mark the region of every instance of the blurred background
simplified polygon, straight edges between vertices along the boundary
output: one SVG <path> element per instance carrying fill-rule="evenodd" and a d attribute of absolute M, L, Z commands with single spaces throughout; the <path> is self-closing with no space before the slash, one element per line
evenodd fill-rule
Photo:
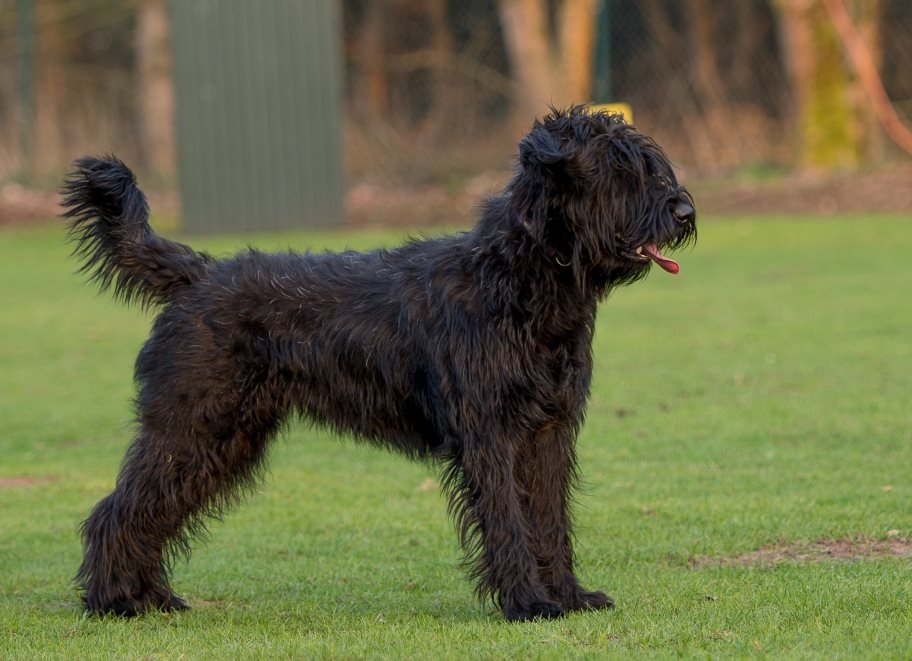
<path fill-rule="evenodd" d="M 222 230 L 331 222 L 420 224 L 469 222 L 474 204 L 508 179 L 518 137 L 549 107 L 585 101 L 628 104 L 634 122 L 664 147 L 695 194 L 701 213 L 912 211 L 912 1 L 903 0 L 305 0 L 0 0 L 0 224 L 21 223 L 55 214 L 53 191 L 74 157 L 112 151 L 139 172 L 159 211 L 179 217 L 194 231 L 218 230 L 201 218 L 238 210 L 262 223 L 249 228 L 229 222 Z"/>

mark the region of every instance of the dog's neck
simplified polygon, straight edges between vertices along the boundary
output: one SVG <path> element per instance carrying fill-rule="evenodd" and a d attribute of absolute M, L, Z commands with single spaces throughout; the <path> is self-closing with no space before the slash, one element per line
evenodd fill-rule
<path fill-rule="evenodd" d="M 492 298 L 492 308 L 502 310 L 537 326 L 537 332 L 549 335 L 561 335 L 571 332 L 578 332 L 583 327 L 591 327 L 597 303 L 604 292 L 563 255 L 536 236 L 529 226 L 529 221 L 511 207 L 509 194 L 487 200 L 480 220 L 468 237 L 473 244 L 471 251 L 471 269 L 481 286 Z M 568 320 L 573 320 L 574 328 L 568 328 Z M 580 309 L 589 311 L 580 316 Z"/>

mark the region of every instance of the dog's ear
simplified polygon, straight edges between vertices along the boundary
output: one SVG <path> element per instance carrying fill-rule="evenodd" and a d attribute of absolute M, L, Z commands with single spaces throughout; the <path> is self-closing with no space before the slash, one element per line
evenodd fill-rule
<path fill-rule="evenodd" d="M 536 122 L 532 130 L 519 142 L 519 162 L 523 169 L 529 172 L 538 172 L 555 176 L 562 176 L 575 177 L 580 175 L 579 160 L 579 151 L 568 141 L 563 142 L 550 131 L 541 122 Z"/>

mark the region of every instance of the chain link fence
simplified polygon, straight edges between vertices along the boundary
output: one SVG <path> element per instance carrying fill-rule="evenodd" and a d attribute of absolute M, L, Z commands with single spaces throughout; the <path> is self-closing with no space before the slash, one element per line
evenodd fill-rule
<path fill-rule="evenodd" d="M 781 21 L 773 1 L 743 0 L 734 3 L 670 0 L 603 0 L 598 25 L 593 101 L 628 103 L 640 128 L 655 137 L 679 164 L 701 174 L 729 173 L 744 168 L 785 168 L 793 161 L 798 128 Z M 497 0 L 429 3 L 390 0 L 377 2 L 346 3 L 345 30 L 351 116 L 349 139 L 358 145 L 350 151 L 349 164 L 358 172 L 401 172 L 408 167 L 395 161 L 409 157 L 416 173 L 431 176 L 441 167 L 458 172 L 465 149 L 484 161 L 509 148 L 525 125 L 509 125 L 510 113 L 518 97 L 499 21 Z M 877 0 L 875 53 L 886 90 L 901 117 L 912 126 L 912 71 L 906 65 L 912 49 L 912 5 L 905 0 Z M 899 155 L 875 128 L 870 139 L 877 144 L 868 161 L 879 164 Z M 869 114 L 862 91 L 853 89 L 860 116 Z M 370 11 L 382 4 L 384 13 L 379 21 Z M 442 146 L 449 157 L 445 163 L 440 157 Z"/>
<path fill-rule="evenodd" d="M 531 123 L 531 117 L 517 117 L 518 82 L 514 79 L 500 21 L 499 0 L 341 0 L 345 81 L 344 156 L 350 180 L 393 177 L 408 182 L 431 180 L 444 183 L 463 174 L 508 167 L 518 134 Z M 604 0 L 599 18 L 595 85 L 597 101 L 623 101 L 631 105 L 637 125 L 657 139 L 680 165 L 703 175 L 790 164 L 796 135 L 793 95 L 778 14 L 772 0 L 713 3 L 702 0 Z M 55 178 L 74 155 L 110 148 L 129 161 L 143 164 L 136 52 L 137 10 L 144 2 L 111 0 L 0 0 L 0 178 L 16 177 L 25 167 L 25 151 L 30 152 L 33 172 Z M 906 0 L 876 0 L 876 57 L 886 91 L 903 121 L 912 126 L 912 3 Z M 873 151 L 880 163 L 896 159 L 900 153 L 881 137 L 879 149 Z M 32 18 L 23 17 L 23 8 L 31 6 Z M 557 0 L 546 3 L 553 16 Z M 860 91 L 856 103 L 866 104 Z"/>

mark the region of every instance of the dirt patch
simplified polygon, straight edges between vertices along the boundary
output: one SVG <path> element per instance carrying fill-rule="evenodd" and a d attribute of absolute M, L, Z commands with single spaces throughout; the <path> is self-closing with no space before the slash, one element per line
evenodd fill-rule
<path fill-rule="evenodd" d="M 885 539 L 876 539 L 861 537 L 838 539 L 825 539 L 813 541 L 781 542 L 764 546 L 754 551 L 734 557 L 709 557 L 703 556 L 693 557 L 688 560 L 688 565 L 693 568 L 699 568 L 715 566 L 771 566 L 783 563 L 794 563 L 807 564 L 831 561 L 854 561 L 868 559 L 899 558 L 912 558 L 912 541 L 897 536 Z"/>
<path fill-rule="evenodd" d="M 21 227 L 32 225 L 45 225 L 56 222 L 60 222 L 59 217 L 63 210 L 60 206 L 60 197 L 57 192 L 27 188 L 15 183 L 0 183 L 0 226 Z M 174 216 L 178 214 L 180 206 L 179 194 L 175 191 L 156 191 L 148 194 L 154 217 L 158 215 Z"/>
<path fill-rule="evenodd" d="M 775 214 L 829 216 L 860 213 L 912 213 L 912 166 L 903 164 L 888 169 L 823 175 L 798 173 L 762 181 L 742 181 L 736 180 L 687 182 L 694 196 L 700 217 Z M 357 184 L 350 189 L 346 201 L 349 220 L 355 226 L 371 225 L 416 227 L 445 224 L 458 226 L 472 224 L 476 218 L 478 205 L 489 195 L 502 189 L 511 176 L 509 171 L 484 173 L 467 181 L 465 185 L 448 189 L 438 185 L 409 187 L 384 185 Z"/>
<path fill-rule="evenodd" d="M 479 205 L 489 196 L 501 191 L 510 177 L 511 172 L 484 172 L 457 185 L 445 186 L 438 184 L 407 186 L 363 182 L 353 185 L 346 194 L 345 205 L 349 223 L 355 226 L 407 227 L 440 226 L 468 226 L 476 220 Z"/>
<path fill-rule="evenodd" d="M 224 600 L 197 598 L 193 598 L 189 600 L 191 607 L 198 608 L 212 607 L 217 608 L 225 607 L 228 602 Z"/>
<path fill-rule="evenodd" d="M 44 222 L 57 215 L 60 211 L 56 194 L 29 189 L 13 183 L 0 184 L 0 225 L 25 225 L 37 220 Z"/>
<path fill-rule="evenodd" d="M 0 489 L 10 488 L 8 489 L 28 487 L 37 485 L 51 483 L 57 481 L 56 477 L 48 475 L 49 476 L 14 476 L 0 477 Z"/>
<path fill-rule="evenodd" d="M 694 195 L 698 212 L 703 215 L 747 215 L 767 214 L 828 215 L 860 213 L 907 213 L 912 211 L 912 166 L 903 164 L 882 170 L 839 173 L 827 175 L 799 173 L 758 182 L 697 182 L 689 187 Z"/>
<path fill-rule="evenodd" d="M 901 163 L 885 169 L 824 175 L 799 173 L 757 181 L 730 179 L 714 181 L 686 181 L 694 196 L 700 217 L 774 214 L 819 215 L 823 216 L 858 213 L 912 213 L 912 165 Z M 349 226 L 405 227 L 468 226 L 476 220 L 479 204 L 489 195 L 500 191 L 512 175 L 510 170 L 486 172 L 447 184 L 429 183 L 407 185 L 385 182 L 355 181 L 347 192 L 345 203 Z M 53 192 L 32 190 L 13 183 L 0 184 L 0 227 L 50 223 L 61 212 L 58 195 Z M 148 194 L 154 215 L 177 216 L 181 208 L 177 191 L 153 191 Z"/>

